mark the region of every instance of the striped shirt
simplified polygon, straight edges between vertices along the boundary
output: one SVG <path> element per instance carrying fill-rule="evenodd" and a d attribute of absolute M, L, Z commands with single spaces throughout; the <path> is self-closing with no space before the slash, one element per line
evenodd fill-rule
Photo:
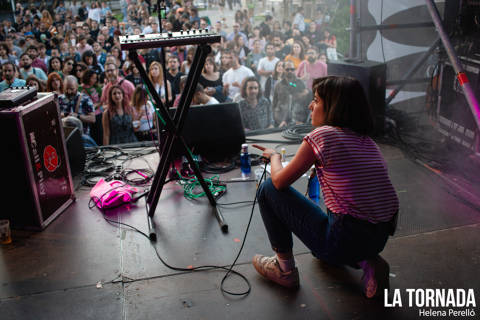
<path fill-rule="evenodd" d="M 377 145 L 370 137 L 359 135 L 349 129 L 329 126 L 322 126 L 309 133 L 304 139 L 312 148 L 316 156 L 315 167 L 324 198 L 326 207 L 337 214 L 349 214 L 354 217 L 374 223 L 390 221 L 399 208 L 398 198 L 389 178 L 386 164 Z"/>

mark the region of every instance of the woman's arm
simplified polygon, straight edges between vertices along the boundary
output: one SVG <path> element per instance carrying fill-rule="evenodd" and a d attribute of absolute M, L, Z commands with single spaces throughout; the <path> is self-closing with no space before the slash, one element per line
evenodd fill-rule
<path fill-rule="evenodd" d="M 316 160 L 315 155 L 311 147 L 304 141 L 300 146 L 295 156 L 286 167 L 283 167 L 281 160 L 281 155 L 274 150 L 256 145 L 253 146 L 263 151 L 263 156 L 270 159 L 271 169 L 271 179 L 276 189 L 280 190 L 289 186 L 294 182 L 312 166 Z"/>
<path fill-rule="evenodd" d="M 109 121 L 107 113 L 105 110 L 102 116 L 103 135 L 103 144 L 104 146 L 109 145 L 110 130 L 109 125 Z"/>

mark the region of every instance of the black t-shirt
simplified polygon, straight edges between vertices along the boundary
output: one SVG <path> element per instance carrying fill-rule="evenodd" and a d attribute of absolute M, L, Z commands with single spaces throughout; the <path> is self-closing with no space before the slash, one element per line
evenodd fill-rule
<path fill-rule="evenodd" d="M 167 70 L 167 80 L 170 81 L 172 88 L 172 93 L 174 96 L 179 93 L 180 93 L 180 87 L 179 89 L 180 79 L 182 75 L 185 75 L 181 72 L 179 72 L 174 76 L 172 76 Z"/>

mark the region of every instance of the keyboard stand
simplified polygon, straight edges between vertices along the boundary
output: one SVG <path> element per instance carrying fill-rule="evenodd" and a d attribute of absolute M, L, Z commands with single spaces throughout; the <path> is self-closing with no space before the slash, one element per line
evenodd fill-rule
<path fill-rule="evenodd" d="M 156 241 L 155 225 L 153 219 L 158 202 L 168 173 L 173 161 L 172 156 L 173 146 L 176 141 L 178 141 L 184 155 L 188 161 L 207 197 L 212 208 L 214 214 L 223 232 L 228 232 L 228 226 L 225 222 L 223 217 L 217 206 L 216 201 L 204 179 L 197 164 L 194 160 L 192 155 L 181 133 L 184 125 L 193 96 L 207 56 L 211 51 L 211 47 L 207 44 L 199 44 L 195 53 L 191 68 L 188 74 L 184 90 L 181 95 L 179 105 L 172 120 L 165 106 L 162 102 L 138 57 L 136 49 L 129 49 L 129 57 L 135 64 L 142 78 L 157 106 L 161 116 L 160 120 L 166 129 L 165 141 L 161 146 L 160 160 L 147 199 L 147 204 L 149 236 L 151 241 Z"/>

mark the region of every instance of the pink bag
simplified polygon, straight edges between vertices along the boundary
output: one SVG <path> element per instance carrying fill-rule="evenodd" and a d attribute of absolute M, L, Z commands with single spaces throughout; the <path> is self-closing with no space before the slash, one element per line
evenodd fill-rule
<path fill-rule="evenodd" d="M 123 204 L 129 203 L 133 200 L 133 195 L 139 191 L 138 189 L 127 184 L 121 181 L 113 180 L 107 183 L 104 179 L 100 179 L 90 192 L 90 197 L 95 203 L 98 208 L 102 209 L 106 209 L 110 208 L 117 207 Z"/>

